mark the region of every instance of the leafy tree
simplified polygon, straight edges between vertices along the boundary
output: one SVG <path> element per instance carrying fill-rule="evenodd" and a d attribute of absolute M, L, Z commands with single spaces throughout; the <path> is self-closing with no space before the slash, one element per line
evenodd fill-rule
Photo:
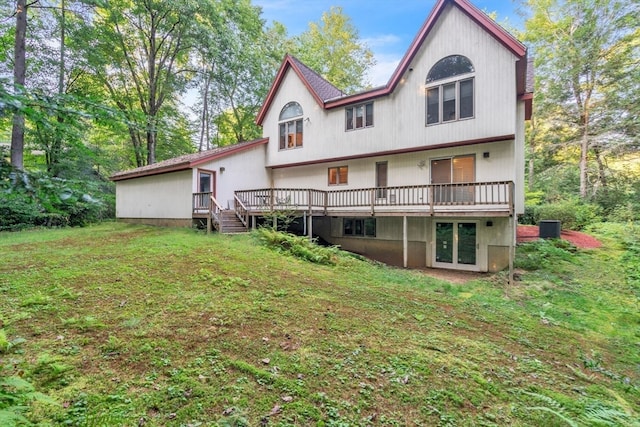
<path fill-rule="evenodd" d="M 284 53 L 280 48 L 285 40 L 286 32 L 280 24 L 275 24 L 273 28 L 265 29 L 260 16 L 260 9 L 254 6 L 247 0 L 223 0 L 215 3 L 215 8 L 202 23 L 207 26 L 208 31 L 202 31 L 201 42 L 197 47 L 197 67 L 200 71 L 197 85 L 200 96 L 199 108 L 200 126 L 199 149 L 209 148 L 211 144 L 211 129 L 215 126 L 217 133 L 215 145 L 225 145 L 258 137 L 262 133 L 253 120 L 267 92 Z"/>
<path fill-rule="evenodd" d="M 85 39 L 84 51 L 88 59 L 87 64 L 100 83 L 107 89 L 112 102 L 126 117 L 130 139 L 134 150 L 137 166 L 155 163 L 159 129 L 162 110 L 168 100 L 174 99 L 184 90 L 191 70 L 186 67 L 191 49 L 198 41 L 194 32 L 194 16 L 198 15 L 200 8 L 210 2 L 154 0 L 111 0 L 107 6 L 97 8 L 91 35 Z"/>
<path fill-rule="evenodd" d="M 365 81 L 365 75 L 369 68 L 375 64 L 373 53 L 358 37 L 358 32 L 351 22 L 350 18 L 344 13 L 342 7 L 333 7 L 327 12 L 323 13 L 320 22 L 313 22 L 309 24 L 309 29 L 294 40 L 294 49 L 292 53 L 304 63 L 338 88 L 346 92 L 352 92 L 360 90 L 368 86 L 369 82 Z"/>
<path fill-rule="evenodd" d="M 632 148 L 635 137 L 632 129 L 637 129 L 638 115 L 632 110 L 637 107 L 630 97 L 638 92 L 638 17 L 640 13 L 638 3 L 619 0 L 529 0 L 528 4 L 534 14 L 526 23 L 525 39 L 534 46 L 538 83 L 535 102 L 538 123 L 546 122 L 541 126 L 561 137 L 560 143 L 579 147 L 580 195 L 584 200 L 589 194 L 590 175 L 595 177 L 591 185 L 593 192 L 600 188 L 607 189 L 606 156 Z"/>

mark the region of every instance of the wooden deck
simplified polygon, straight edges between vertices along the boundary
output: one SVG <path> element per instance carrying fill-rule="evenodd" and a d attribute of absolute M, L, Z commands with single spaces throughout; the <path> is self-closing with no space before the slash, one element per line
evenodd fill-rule
<path fill-rule="evenodd" d="M 438 217 L 467 216 L 512 216 L 514 211 L 513 194 L 513 182 L 509 181 L 421 185 L 332 190 L 328 191 L 313 189 L 287 188 L 269 188 L 235 191 L 234 209 L 241 220 L 248 223 L 250 216 L 259 216 L 275 211 L 290 211 L 294 213 L 313 215 L 348 216 L 434 216 Z M 204 218 L 223 210 L 210 193 L 194 193 L 193 198 L 193 218 Z"/>

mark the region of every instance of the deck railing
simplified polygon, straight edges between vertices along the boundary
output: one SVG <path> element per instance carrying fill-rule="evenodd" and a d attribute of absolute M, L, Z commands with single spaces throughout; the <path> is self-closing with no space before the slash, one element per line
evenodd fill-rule
<path fill-rule="evenodd" d="M 322 191 L 313 189 L 275 188 L 235 191 L 235 197 L 247 211 L 296 210 L 321 210 L 325 212 L 332 209 L 353 208 L 358 209 L 365 208 L 370 209 L 372 213 L 381 208 L 427 208 L 434 212 L 437 208 L 454 207 L 492 206 L 496 209 L 513 211 L 513 181 L 496 181 L 494 182 L 438 184 L 401 186 Z"/>
<path fill-rule="evenodd" d="M 203 211 L 204 212 L 209 210 L 210 206 L 210 199 L 212 195 L 212 192 L 201 192 L 197 193 L 193 193 L 192 202 L 192 208 L 193 212 Z"/>

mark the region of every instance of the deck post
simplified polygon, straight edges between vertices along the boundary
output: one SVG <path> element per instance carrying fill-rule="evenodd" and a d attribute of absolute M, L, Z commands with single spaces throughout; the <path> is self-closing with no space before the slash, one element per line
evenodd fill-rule
<path fill-rule="evenodd" d="M 209 234 L 211 233 L 212 225 L 212 220 L 211 215 L 208 215 L 207 218 L 207 234 Z"/>
<path fill-rule="evenodd" d="M 512 231 L 512 237 L 510 246 L 509 251 L 509 275 L 508 284 L 512 286 L 514 285 L 514 265 L 515 253 L 517 241 L 517 222 L 514 218 L 514 215 L 511 215 L 509 219 L 510 224 Z"/>
<path fill-rule="evenodd" d="M 307 228 L 308 232 L 308 236 L 311 241 L 313 238 L 313 216 L 311 211 L 310 211 L 307 217 L 308 222 L 308 226 Z"/>
<path fill-rule="evenodd" d="M 407 216 L 403 216 L 403 267 L 407 269 L 408 263 L 408 223 Z"/>

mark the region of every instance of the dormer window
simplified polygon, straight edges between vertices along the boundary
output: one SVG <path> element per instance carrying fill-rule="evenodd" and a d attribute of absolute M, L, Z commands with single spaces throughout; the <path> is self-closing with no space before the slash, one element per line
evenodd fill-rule
<path fill-rule="evenodd" d="M 430 70 L 426 79 L 426 125 L 430 125 L 459 120 L 473 118 L 474 114 L 474 68 L 471 62 L 467 57 L 460 55 L 451 55 L 440 60 Z"/>
<path fill-rule="evenodd" d="M 302 147 L 303 143 L 303 108 L 296 102 L 290 102 L 284 106 L 279 117 L 279 149 L 282 150 Z"/>

